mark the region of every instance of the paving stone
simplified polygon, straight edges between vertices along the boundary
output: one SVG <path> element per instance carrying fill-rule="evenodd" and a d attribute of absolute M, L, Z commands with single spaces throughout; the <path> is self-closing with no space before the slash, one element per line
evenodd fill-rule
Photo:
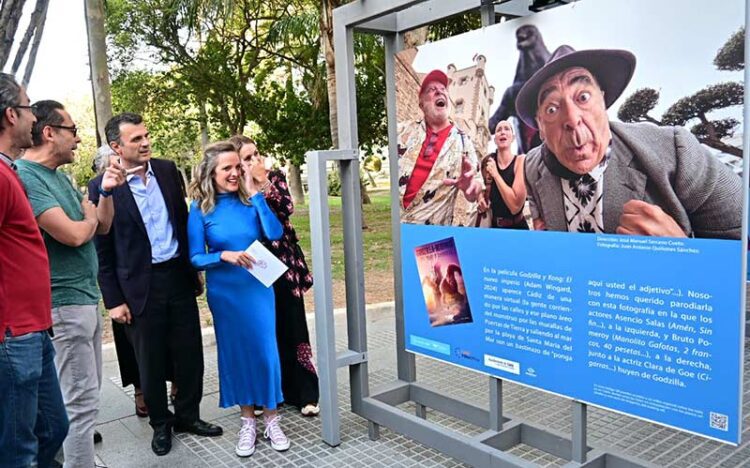
<path fill-rule="evenodd" d="M 337 370 L 342 445 L 333 449 L 321 441 L 321 423 L 319 418 L 303 418 L 295 408 L 281 407 L 282 425 L 293 444 L 287 452 L 275 452 L 262 437 L 263 426 L 260 422 L 256 454 L 242 460 L 233 453 L 240 422 L 238 408 L 218 408 L 218 381 L 215 346 L 206 346 L 204 350 L 205 371 L 204 398 L 201 407 L 202 418 L 223 426 L 224 436 L 217 438 L 202 438 L 187 434 L 175 435 L 173 452 L 164 457 L 155 457 L 150 450 L 151 429 L 146 421 L 133 416 L 133 387 L 121 389 L 116 361 L 104 365 L 105 379 L 98 427 L 106 442 L 97 448 L 98 455 L 108 467 L 236 467 L 245 466 L 316 467 L 464 467 L 463 463 L 383 427 L 377 441 L 369 441 L 366 420 L 350 412 L 348 374 L 346 369 Z M 750 386 L 745 384 L 744 400 L 743 443 L 737 448 L 598 408 L 588 408 L 588 443 L 599 448 L 608 448 L 664 467 L 750 467 Z M 570 403 L 567 399 L 504 381 L 503 390 L 503 411 L 539 427 L 547 427 L 567 435 L 572 431 Z M 416 355 L 418 382 L 434 387 L 445 395 L 483 407 L 487 406 L 489 391 L 489 377 Z M 369 380 L 371 388 L 390 383 L 396 378 L 394 321 L 392 309 L 382 308 L 377 312 L 368 314 Z M 508 449 L 508 453 L 545 467 L 560 467 L 568 461 L 525 444 L 520 444 Z M 484 429 L 428 408 L 427 419 L 455 432 L 471 436 L 482 433 Z M 346 315 L 336 314 L 336 349 L 346 350 Z M 745 352 L 746 384 L 750 379 L 750 353 Z M 417 406 L 409 402 L 398 407 L 413 415 Z"/>

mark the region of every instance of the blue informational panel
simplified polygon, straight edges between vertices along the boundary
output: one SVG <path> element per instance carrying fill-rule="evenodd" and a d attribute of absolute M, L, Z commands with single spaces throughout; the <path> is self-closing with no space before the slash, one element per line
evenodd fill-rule
<path fill-rule="evenodd" d="M 710 239 L 677 239 L 630 236 L 519 231 L 402 224 L 402 240 L 405 324 L 407 350 L 596 405 L 735 444 L 740 441 L 741 361 L 740 264 L 743 253 L 742 242 Z M 420 275 L 420 262 L 443 265 L 455 261 L 443 251 L 424 252 L 424 247 L 449 240 L 455 247 L 458 271 L 457 289 L 465 291 L 471 318 L 453 323 L 449 318 L 433 317 L 428 307 L 431 294 L 430 273 Z"/>
<path fill-rule="evenodd" d="M 745 118 L 745 0 L 585 0 L 401 52 L 396 63 L 400 211 L 406 347 L 409 351 L 728 443 L 740 443 L 743 357 L 746 232 L 748 155 L 742 145 L 748 128 Z"/>

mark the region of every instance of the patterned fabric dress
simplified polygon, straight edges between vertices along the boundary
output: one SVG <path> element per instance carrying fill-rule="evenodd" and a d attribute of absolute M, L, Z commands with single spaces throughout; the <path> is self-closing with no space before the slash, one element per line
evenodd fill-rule
<path fill-rule="evenodd" d="M 283 234 L 281 239 L 276 241 L 265 241 L 264 245 L 289 267 L 288 271 L 274 283 L 276 307 L 276 329 L 282 376 L 282 388 L 286 403 L 300 408 L 309 403 L 316 404 L 319 398 L 318 379 L 313 362 L 305 311 L 303 295 L 313 284 L 312 276 L 305 261 L 304 255 L 298 243 L 298 237 L 290 221 L 294 207 L 283 172 L 274 169 L 268 176 L 271 184 L 266 191 L 266 202 L 277 215 L 283 226 Z"/>

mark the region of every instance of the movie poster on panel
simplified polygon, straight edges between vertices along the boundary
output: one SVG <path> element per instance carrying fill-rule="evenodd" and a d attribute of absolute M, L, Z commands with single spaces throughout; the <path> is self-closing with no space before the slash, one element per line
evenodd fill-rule
<path fill-rule="evenodd" d="M 680 0 L 585 0 L 401 52 L 395 56 L 402 258 L 406 346 L 409 351 L 724 442 L 739 444 L 741 429 L 742 347 L 744 334 L 743 218 L 747 193 L 743 179 L 745 1 Z"/>

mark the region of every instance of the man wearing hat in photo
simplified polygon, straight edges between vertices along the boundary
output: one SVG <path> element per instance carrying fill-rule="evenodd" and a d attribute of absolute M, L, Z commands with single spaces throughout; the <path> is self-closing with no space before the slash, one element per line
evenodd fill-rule
<path fill-rule="evenodd" d="M 454 206 L 460 190 L 468 201 L 473 203 L 484 188 L 478 168 L 478 160 L 470 137 L 449 120 L 450 106 L 447 75 L 439 70 L 433 70 L 424 77 L 419 92 L 419 106 L 424 116 L 423 120 L 409 123 L 399 131 L 399 186 L 401 205 L 401 222 L 419 224 L 450 225 L 454 223 Z"/>
<path fill-rule="evenodd" d="M 531 77 L 520 91 L 516 102 L 518 114 L 526 124 L 539 129 L 543 144 L 529 152 L 526 167 L 527 187 L 535 229 L 576 232 L 599 232 L 635 235 L 741 239 L 742 180 L 705 149 L 690 132 L 681 127 L 659 127 L 649 124 L 629 124 L 609 121 L 606 111 L 623 92 L 633 75 L 636 59 L 632 53 L 622 50 L 575 50 L 568 46 L 562 46 L 555 51 L 547 64 Z"/>

